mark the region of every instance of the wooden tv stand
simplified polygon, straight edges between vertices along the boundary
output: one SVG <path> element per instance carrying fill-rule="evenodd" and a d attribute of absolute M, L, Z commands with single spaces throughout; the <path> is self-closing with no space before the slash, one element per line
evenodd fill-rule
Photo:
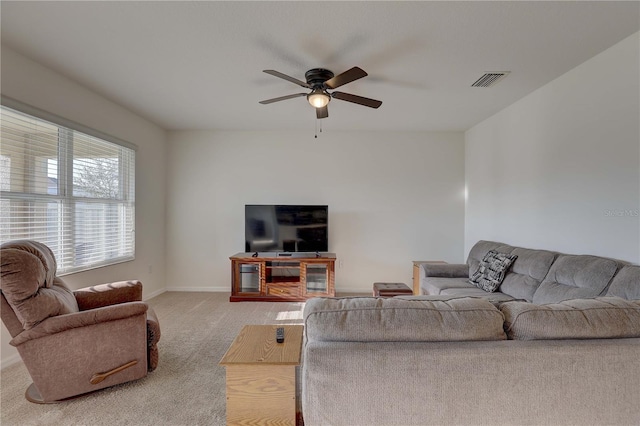
<path fill-rule="evenodd" d="M 334 279 L 336 255 L 332 253 L 307 253 L 263 252 L 257 253 L 238 253 L 230 257 L 232 270 L 232 280 L 230 301 L 304 301 L 312 297 L 335 296 Z"/>

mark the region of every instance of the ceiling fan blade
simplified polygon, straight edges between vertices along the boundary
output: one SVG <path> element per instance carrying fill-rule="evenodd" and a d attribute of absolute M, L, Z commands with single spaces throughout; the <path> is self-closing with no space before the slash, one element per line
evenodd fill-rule
<path fill-rule="evenodd" d="M 302 81 L 284 74 L 274 70 L 264 70 L 262 71 L 266 73 L 286 80 L 306 88 L 312 88 L 312 86 L 311 86 L 305 82 Z"/>
<path fill-rule="evenodd" d="M 326 118 L 329 116 L 328 113 L 328 108 L 327 106 L 323 106 L 325 107 L 316 108 L 316 111 L 317 119 L 321 119 Z"/>
<path fill-rule="evenodd" d="M 328 80 L 324 83 L 329 89 L 334 89 L 343 85 L 364 77 L 368 75 L 365 71 L 358 67 L 354 67 Z"/>
<path fill-rule="evenodd" d="M 307 94 L 305 93 L 296 93 L 298 94 L 294 94 L 266 100 L 260 101 L 258 102 L 261 104 L 268 104 L 284 100 L 300 97 L 307 96 Z"/>
<path fill-rule="evenodd" d="M 378 108 L 383 102 L 376 100 L 355 95 L 342 92 L 332 92 L 331 95 L 334 98 L 341 100 L 346 101 L 373 108 Z"/>

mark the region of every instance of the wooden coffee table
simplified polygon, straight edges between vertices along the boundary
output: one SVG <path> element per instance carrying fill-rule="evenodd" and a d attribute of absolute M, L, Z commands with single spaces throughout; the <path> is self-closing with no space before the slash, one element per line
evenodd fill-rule
<path fill-rule="evenodd" d="M 233 342 L 220 362 L 226 369 L 227 425 L 296 425 L 296 366 L 300 366 L 303 330 L 303 325 L 245 325 Z M 279 326 L 285 329 L 285 339 L 283 343 L 276 343 L 276 330 Z"/>

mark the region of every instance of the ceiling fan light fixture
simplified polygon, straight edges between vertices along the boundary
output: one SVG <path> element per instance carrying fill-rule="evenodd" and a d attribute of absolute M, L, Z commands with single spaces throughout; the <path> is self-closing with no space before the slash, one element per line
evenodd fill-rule
<path fill-rule="evenodd" d="M 330 96 L 324 91 L 320 88 L 315 88 L 311 93 L 306 96 L 310 104 L 315 108 L 320 108 L 324 107 L 328 104 L 330 100 Z"/>

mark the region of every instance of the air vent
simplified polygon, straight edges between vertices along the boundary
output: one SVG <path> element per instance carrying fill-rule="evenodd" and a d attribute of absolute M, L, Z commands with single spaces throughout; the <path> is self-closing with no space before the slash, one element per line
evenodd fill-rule
<path fill-rule="evenodd" d="M 503 72 L 490 72 L 486 73 L 477 80 L 470 86 L 474 87 L 490 87 L 496 84 L 506 76 L 509 74 L 509 71 L 505 71 Z"/>

